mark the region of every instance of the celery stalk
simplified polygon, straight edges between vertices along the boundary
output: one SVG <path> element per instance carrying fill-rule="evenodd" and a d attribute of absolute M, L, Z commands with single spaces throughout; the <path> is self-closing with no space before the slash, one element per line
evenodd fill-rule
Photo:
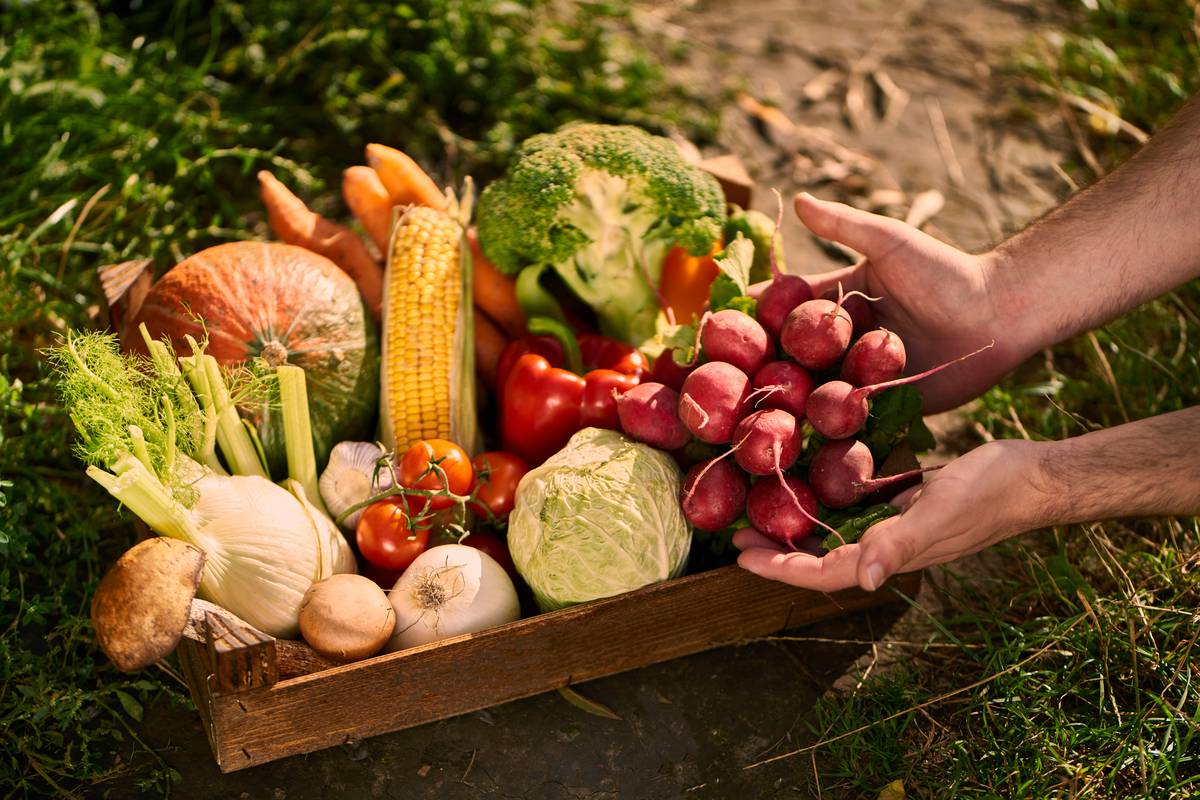
<path fill-rule="evenodd" d="M 167 438 L 164 448 L 164 460 L 165 474 L 169 475 L 173 474 L 176 456 L 176 425 L 174 411 L 174 406 L 169 396 L 164 394 L 161 399 L 163 411 L 167 428 Z"/>
<path fill-rule="evenodd" d="M 310 502 L 324 514 L 329 515 L 320 496 L 308 405 L 305 374 L 303 368 L 285 364 L 276 368 L 279 387 L 289 477 L 300 485 Z"/>
<path fill-rule="evenodd" d="M 129 453 L 118 459 L 113 465 L 114 474 L 90 465 L 85 472 L 102 486 L 114 497 L 158 533 L 175 538 L 194 543 L 196 538 L 196 531 L 189 512 L 177 502 L 167 487 L 139 460 Z"/>
<path fill-rule="evenodd" d="M 206 371 L 201 368 L 196 356 L 179 358 L 179 363 L 183 366 L 185 375 L 195 391 L 195 398 L 198 402 L 199 413 L 203 421 L 202 439 L 195 458 L 220 476 L 228 474 L 216 454 L 217 415 L 210 403 L 199 401 L 210 396 Z"/>
<path fill-rule="evenodd" d="M 179 366 L 169 348 L 164 342 L 152 339 L 144 323 L 140 323 L 139 329 L 156 370 L 160 376 L 178 379 L 182 378 Z M 177 400 L 180 404 L 180 412 L 184 419 L 192 419 L 200 409 L 194 395 L 181 380 L 174 388 Z"/>
<path fill-rule="evenodd" d="M 253 475 L 266 478 L 267 474 L 233 404 L 216 360 L 210 355 L 199 354 L 179 360 L 188 367 L 187 376 L 206 415 L 215 417 L 215 440 L 232 473 L 238 475 Z"/>
<path fill-rule="evenodd" d="M 148 471 L 153 472 L 154 469 L 152 461 L 148 451 L 142 429 L 136 425 L 132 425 L 128 428 L 131 439 L 133 454 L 136 458 L 144 464 Z"/>

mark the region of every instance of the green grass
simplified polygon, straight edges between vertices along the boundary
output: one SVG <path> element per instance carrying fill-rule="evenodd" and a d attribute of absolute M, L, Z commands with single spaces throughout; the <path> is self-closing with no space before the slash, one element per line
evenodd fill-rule
<path fill-rule="evenodd" d="M 248 4 L 146 3 L 138 13 L 102 4 L 54 2 L 0 4 L 0 295 L 0 736 L 0 797 L 99 793 L 112 778 L 134 774 L 149 792 L 166 790 L 176 778 L 137 737 L 144 704 L 166 692 L 170 701 L 185 704 L 181 686 L 165 668 L 130 677 L 113 671 L 94 646 L 87 605 L 101 574 L 134 539 L 128 519 L 84 474 L 71 452 L 71 430 L 38 352 L 69 326 L 105 325 L 95 267 L 132 258 L 153 257 L 160 270 L 207 245 L 265 235 L 253 172 L 264 166 L 339 217 L 336 188 L 342 167 L 362 160 L 362 145 L 371 140 L 402 146 L 443 178 L 492 175 L 520 139 L 577 117 L 639 123 L 658 129 L 677 126 L 700 136 L 714 124 L 707 112 L 690 112 L 655 64 L 623 37 L 629 10 L 622 1 L 573 4 L 422 0 L 404 4 L 274 2 Z"/>
<path fill-rule="evenodd" d="M 70 430 L 36 351 L 69 325 L 103 324 L 94 267 L 133 257 L 156 257 L 160 269 L 209 244 L 264 234 L 252 173 L 265 165 L 340 216 L 332 188 L 343 165 L 359 161 L 364 141 L 403 145 L 443 177 L 491 174 L 523 136 L 577 116 L 707 131 L 713 120 L 691 117 L 654 65 L 613 31 L 626 23 L 623 2 L 582 4 L 569 14 L 557 5 L 426 1 L 404 5 L 340 4 L 327 13 L 316 3 L 158 4 L 122 16 L 103 6 L 52 3 L 0 6 L 0 338 L 0 701 L 0 797 L 102 792 L 108 780 L 133 772 L 149 791 L 169 788 L 174 777 L 136 737 L 143 706 L 158 696 L 185 705 L 180 685 L 162 670 L 131 677 L 117 674 L 96 651 L 86 616 L 95 581 L 133 538 L 127 520 L 84 475 L 71 453 Z M 904 779 L 913 797 L 1186 797 L 1200 795 L 1199 577 L 1196 523 L 1167 520 L 1094 525 L 1050 532 L 1001 546 L 1008 569 L 966 582 L 947 569 L 945 606 L 924 653 L 819 706 L 815 727 L 828 738 L 866 727 L 819 750 L 826 796 L 873 796 L 891 779 Z M 1200 374 L 1192 343 L 1200 337 L 1200 293 L 1191 286 L 1113 324 L 1089 339 L 1063 345 L 984 398 L 977 419 L 994 436 L 1054 437 L 1196 403 Z M 1036 80 L 1098 103 L 1147 131 L 1161 124 L 1200 80 L 1192 11 L 1185 2 L 1124 0 L 1099 3 L 1072 33 L 1027 67 Z M 1089 145 L 1108 166 L 1128 154 L 1130 140 L 1093 128 L 1080 118 Z M 1095 377 L 1106 359 L 1122 392 Z"/>
<path fill-rule="evenodd" d="M 834 694 L 820 704 L 814 729 L 827 740 L 863 728 L 818 750 L 828 796 L 874 797 L 889 780 L 904 779 L 910 798 L 1200 798 L 1200 526 L 1192 518 L 1099 523 L 1044 532 L 1002 544 L 983 575 L 941 568 L 943 613 L 929 631 L 929 648 L 905 656 L 906 666 L 867 681 L 859 691 Z M 989 437 L 1059 438 L 1196 404 L 1200 399 L 1200 368 L 1194 343 L 1200 335 L 1200 287 L 1193 283 L 1139 309 L 1096 332 L 1047 351 L 983 398 L 975 415 Z M 1200 83 L 1200 47 L 1193 27 L 1195 4 L 1162 0 L 1099 0 L 1073 32 L 1057 38 L 1024 67 L 1054 97 L 1061 90 L 1090 99 L 1148 132 L 1161 125 Z M 1133 143 L 1078 115 L 1079 129 L 1102 165 L 1110 168 L 1132 152 Z M 1096 379 L 1111 369 L 1114 381 Z"/>

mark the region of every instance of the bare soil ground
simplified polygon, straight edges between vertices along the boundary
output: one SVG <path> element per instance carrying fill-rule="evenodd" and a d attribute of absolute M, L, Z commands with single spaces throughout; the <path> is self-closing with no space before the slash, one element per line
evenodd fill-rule
<path fill-rule="evenodd" d="M 760 187 L 776 187 L 787 197 L 802 189 L 903 218 L 922 191 L 939 191 L 945 204 L 924 229 L 963 248 L 980 249 L 1042 212 L 1070 187 L 1056 169 L 1070 146 L 1053 113 L 1025 98 L 1018 78 L 1006 71 L 1022 47 L 1059 21 L 1035 0 L 960 0 L 725 3 L 712 2 L 647 4 L 638 19 L 656 48 L 664 36 L 685 54 L 673 70 L 724 106 L 719 148 L 739 154 Z M 816 741 L 807 717 L 818 698 L 834 687 L 853 688 L 866 670 L 880 669 L 912 650 L 904 642 L 919 634 L 920 617 L 901 606 L 805 628 L 802 640 L 776 640 L 714 651 L 586 684 L 580 691 L 614 708 L 622 720 L 594 718 L 551 693 L 452 720 L 226 776 L 217 773 L 195 713 L 163 704 L 148 711 L 143 735 L 150 743 L 169 747 L 165 760 L 183 775 L 176 796 L 206 798 L 402 797 L 407 798 L 615 798 L 819 796 L 820 752 L 745 770 L 747 765 Z M 847 256 L 822 248 L 787 211 L 784 231 L 790 269 L 812 273 L 846 262 Z M 107 786 L 110 797 L 138 796 L 135 785 Z M 753 205 L 773 214 L 773 197 L 759 190 Z M 938 426 L 949 436 L 958 426 L 948 416 Z M 936 593 L 923 593 L 921 602 L 936 607 Z M 764 112 L 756 103 L 772 103 L 781 113 Z M 394 691 L 406 691 L 402 675 Z"/>

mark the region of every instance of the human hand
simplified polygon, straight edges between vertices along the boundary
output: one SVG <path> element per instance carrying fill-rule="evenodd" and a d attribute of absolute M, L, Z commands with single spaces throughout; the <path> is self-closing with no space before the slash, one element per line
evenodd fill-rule
<path fill-rule="evenodd" d="M 795 198 L 795 209 L 802 222 L 818 236 L 840 242 L 865 255 L 865 259 L 854 266 L 807 277 L 817 297 L 834 295 L 840 282 L 845 291 L 857 290 L 881 299 L 871 306 L 880 325 L 898 334 L 904 343 L 908 357 L 907 373 L 917 373 L 995 342 L 988 353 L 955 365 L 919 383 L 927 414 L 952 408 L 984 392 L 1037 347 L 1026 333 L 1023 318 L 1013 318 L 1004 282 L 992 255 L 971 255 L 948 245 L 899 220 L 862 211 L 843 204 L 819 200 L 803 192 Z"/>
<path fill-rule="evenodd" d="M 932 474 L 925 483 L 899 494 L 892 502 L 903 509 L 900 515 L 881 521 L 866 531 L 859 542 L 843 545 L 820 557 L 804 550 L 791 552 L 753 529 L 742 529 L 734 535 L 733 542 L 741 551 L 737 564 L 763 577 L 827 593 L 857 585 L 869 591 L 877 589 L 889 576 L 955 560 L 1009 537 L 1047 524 L 1050 506 L 1041 469 L 1041 449 L 1048 445 L 1019 440 L 1004 440 L 981 445 Z"/>

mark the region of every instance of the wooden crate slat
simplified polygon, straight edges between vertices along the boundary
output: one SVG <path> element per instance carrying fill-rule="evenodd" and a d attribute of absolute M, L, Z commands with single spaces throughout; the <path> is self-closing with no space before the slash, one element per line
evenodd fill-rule
<path fill-rule="evenodd" d="M 766 581 L 735 567 L 728 567 L 659 584 L 613 598 L 544 614 L 475 634 L 390 654 L 281 682 L 269 688 L 210 696 L 214 751 L 220 768 L 227 772 L 477 710 L 579 682 L 761 636 L 897 600 L 895 594 L 885 589 L 872 593 L 853 590 L 827 595 Z M 897 577 L 889 585 L 911 595 L 919 584 L 919 573 Z"/>

